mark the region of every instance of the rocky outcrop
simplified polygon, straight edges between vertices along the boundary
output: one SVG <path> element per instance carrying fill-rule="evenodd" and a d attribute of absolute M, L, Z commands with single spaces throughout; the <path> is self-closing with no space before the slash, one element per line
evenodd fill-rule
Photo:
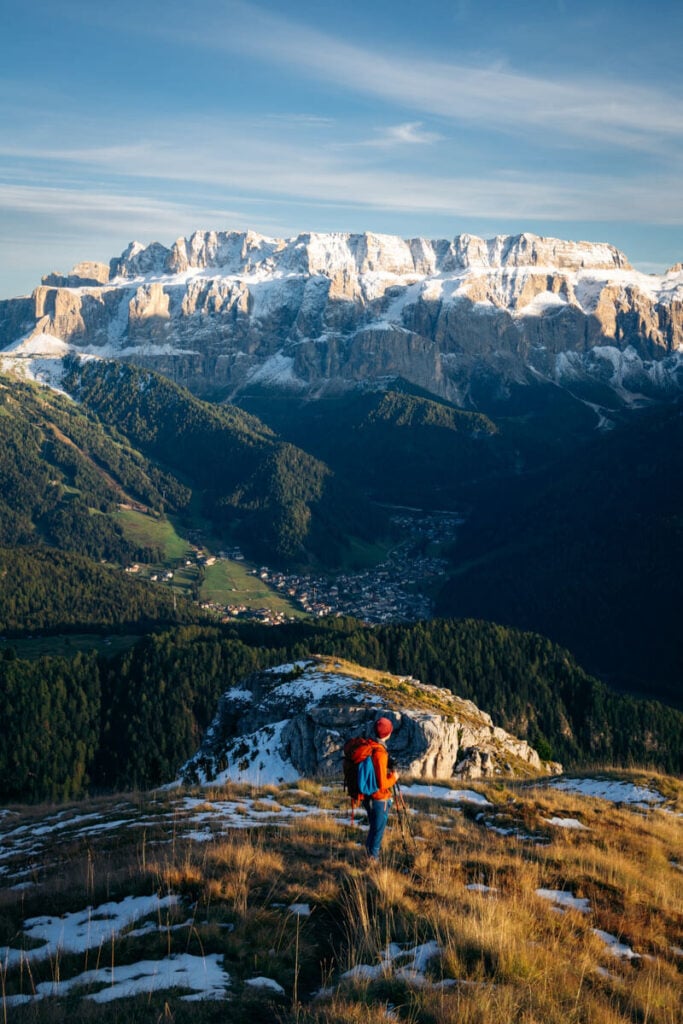
<path fill-rule="evenodd" d="M 74 288 L 86 286 L 95 286 L 107 283 L 110 276 L 110 270 L 109 265 L 97 262 L 86 261 L 77 264 L 73 267 L 69 274 L 65 275 L 56 272 L 43 276 L 41 283 L 46 286 L 50 286 Z"/>
<path fill-rule="evenodd" d="M 213 231 L 178 239 L 172 247 L 134 242 L 110 264 L 79 263 L 69 275 L 49 274 L 19 311 L 13 301 L 0 302 L 0 347 L 5 348 L 28 334 L 52 335 L 92 355 L 131 359 L 169 375 L 203 396 L 219 387 L 232 396 L 255 384 L 314 391 L 343 388 L 373 379 L 399 376 L 465 406 L 477 405 L 472 380 L 531 384 L 542 378 L 561 384 L 598 380 L 623 397 L 671 394 L 683 385 L 683 271 L 676 268 L 659 277 L 633 271 L 623 253 L 608 244 L 565 241 L 526 234 L 482 239 L 466 234 L 451 240 L 404 239 L 380 234 L 304 234 L 288 240 L 268 238 L 257 234 Z M 592 357 L 595 350 L 610 350 L 608 361 Z"/>
<path fill-rule="evenodd" d="M 369 734 L 374 721 L 383 714 L 395 723 L 389 746 L 391 755 L 405 775 L 430 780 L 559 772 L 561 766 L 541 762 L 538 753 L 525 742 L 494 726 L 489 715 L 447 690 L 425 685 L 418 681 L 375 672 L 335 660 L 318 658 L 257 673 L 221 696 L 217 714 L 197 754 L 181 770 L 183 782 L 219 782 L 229 779 L 267 782 L 290 781 L 299 777 L 340 778 L 343 745 L 350 736 Z"/>

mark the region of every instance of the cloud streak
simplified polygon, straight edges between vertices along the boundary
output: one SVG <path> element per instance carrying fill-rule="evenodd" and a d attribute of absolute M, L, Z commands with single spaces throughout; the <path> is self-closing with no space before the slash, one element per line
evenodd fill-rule
<path fill-rule="evenodd" d="M 133 0 L 120 0 L 112 10 L 67 0 L 62 10 L 78 21 L 88 21 L 119 32 L 129 27 L 129 32 L 192 47 L 200 51 L 252 57 L 267 66 L 285 68 L 290 75 L 303 75 L 325 85 L 417 113 L 484 130 L 511 133 L 601 147 L 615 146 L 648 152 L 656 141 L 680 148 L 683 143 L 683 92 L 678 81 L 676 88 L 660 88 L 623 76 L 577 73 L 537 75 L 475 55 L 461 55 L 454 61 L 427 59 L 407 42 L 402 53 L 379 46 L 364 46 L 268 10 L 248 0 L 195 0 L 192 19 L 187 19 L 187 5 L 173 0 L 147 0 L 143 17 Z"/>
<path fill-rule="evenodd" d="M 22 174 L 24 184 L 8 181 L 0 185 L 0 208 L 14 211 L 62 213 L 78 218 L 101 215 L 170 225 L 193 212 L 205 222 L 210 213 L 237 211 L 255 200 L 278 200 L 301 205 L 442 214 L 448 217 L 527 220 L 581 221 L 618 219 L 624 221 L 668 224 L 683 223 L 683 197 L 675 179 L 659 179 L 655 188 L 651 180 L 620 180 L 594 174 L 556 174 L 541 181 L 529 172 L 437 175 L 433 172 L 369 166 L 344 152 L 270 140 L 250 141 L 237 150 L 231 145 L 229 129 L 225 146 L 208 143 L 201 125 L 194 125 L 196 135 L 183 134 L 183 146 L 161 139 L 139 151 L 131 167 L 129 148 L 124 143 L 115 151 L 94 147 L 92 151 L 50 150 L 45 171 L 60 180 L 60 160 L 68 167 L 74 188 L 55 187 L 35 160 Z M 109 190 L 94 189 L 90 182 L 94 172 L 107 168 Z"/>
<path fill-rule="evenodd" d="M 502 131 L 544 132 L 596 144 L 648 149 L 657 137 L 678 145 L 683 141 L 683 97 L 640 84 L 634 85 L 626 78 L 540 77 L 505 68 L 417 59 L 410 53 L 395 56 L 376 49 L 355 45 L 318 30 L 269 13 L 241 0 L 230 0 L 225 16 L 214 11 L 211 30 L 183 27 L 183 39 L 201 48 L 227 52 L 244 51 L 259 59 L 305 73 L 321 81 L 427 114 Z M 170 25 L 162 31 L 173 34 L 176 30 Z"/>

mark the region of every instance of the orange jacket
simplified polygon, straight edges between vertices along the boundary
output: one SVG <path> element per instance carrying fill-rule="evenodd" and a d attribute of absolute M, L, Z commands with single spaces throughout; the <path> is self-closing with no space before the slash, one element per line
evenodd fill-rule
<path fill-rule="evenodd" d="M 397 781 L 398 777 L 396 773 L 388 770 L 388 752 L 385 746 L 377 741 L 373 746 L 372 759 L 378 783 L 378 790 L 372 794 L 372 799 L 377 800 L 385 800 L 391 797 L 391 789 Z"/>

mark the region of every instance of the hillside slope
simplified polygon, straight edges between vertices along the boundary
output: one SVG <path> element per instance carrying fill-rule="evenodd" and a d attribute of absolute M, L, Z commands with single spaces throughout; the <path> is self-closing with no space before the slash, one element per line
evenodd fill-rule
<path fill-rule="evenodd" d="M 628 422 L 576 450 L 574 456 L 497 491 L 492 488 L 462 530 L 452 555 L 453 577 L 443 590 L 438 608 L 443 615 L 472 615 L 540 632 L 570 648 L 589 669 L 632 691 L 663 698 L 680 705 L 680 674 L 683 658 L 677 610 L 683 598 L 683 533 L 681 515 L 683 496 L 683 409 L 676 405 L 634 413 Z"/>
<path fill-rule="evenodd" d="M 355 391 L 347 394 L 323 396 L 313 402 L 291 395 L 253 389 L 238 398 L 240 406 L 259 416 L 282 436 L 306 448 L 379 502 L 439 508 L 458 504 L 471 481 L 509 470 L 513 462 L 513 452 L 499 439 L 497 426 L 487 416 L 460 410 L 401 381 L 390 381 L 386 390 Z"/>
<path fill-rule="evenodd" d="M 342 788 L 315 784 L 146 793 L 48 810 L 5 809 L 0 820 L 0 955 L 3 965 L 2 1003 L 8 1020 L 37 1024 L 67 1017 L 76 1024 L 168 1020 L 196 1024 L 263 1022 L 267 1024 L 379 1024 L 390 1018 L 421 1024 L 507 1024 L 513 1019 L 563 1024 L 572 1019 L 598 1024 L 673 1024 L 680 1008 L 681 935 L 683 880 L 678 859 L 681 847 L 681 785 L 670 777 L 632 776 L 556 780 L 554 785 L 490 783 L 465 790 L 405 783 L 406 816 L 391 815 L 381 865 L 371 870 L 358 853 L 364 826 L 358 815 L 352 825 Z"/>
<path fill-rule="evenodd" d="M 191 493 L 174 477 L 143 457 L 115 427 L 106 429 L 101 422 L 61 394 L 7 377 L 0 380 L 0 544 L 8 545 L 45 543 L 60 549 L 123 564 L 139 559 L 153 561 L 158 553 L 132 544 L 111 514 L 122 504 L 136 504 L 155 511 L 177 511 L 187 505 Z"/>

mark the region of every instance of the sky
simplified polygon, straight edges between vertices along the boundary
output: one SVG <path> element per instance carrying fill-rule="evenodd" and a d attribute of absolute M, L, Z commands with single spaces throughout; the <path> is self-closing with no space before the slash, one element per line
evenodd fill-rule
<path fill-rule="evenodd" d="M 29 293 L 46 273 L 119 255 L 130 241 L 171 243 L 195 230 L 251 230 L 280 238 L 310 231 L 381 232 L 409 237 L 450 238 L 465 232 L 485 237 L 525 231 L 553 237 L 612 242 L 641 270 L 656 273 L 683 259 L 683 7 L 677 0 L 531 0 L 517 3 L 480 0 L 191 0 L 114 0 L 106 5 L 80 0 L 0 0 L 0 298 Z"/>

